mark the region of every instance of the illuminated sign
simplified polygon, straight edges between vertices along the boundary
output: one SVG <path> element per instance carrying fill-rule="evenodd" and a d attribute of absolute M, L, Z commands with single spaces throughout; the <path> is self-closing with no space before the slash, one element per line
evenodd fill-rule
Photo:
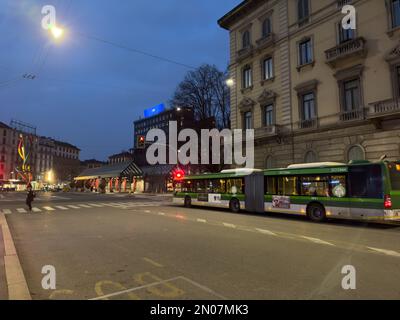
<path fill-rule="evenodd" d="M 160 104 L 156 106 L 145 110 L 144 113 L 144 117 L 147 118 L 157 115 L 161 113 L 166 109 L 164 104 Z"/>

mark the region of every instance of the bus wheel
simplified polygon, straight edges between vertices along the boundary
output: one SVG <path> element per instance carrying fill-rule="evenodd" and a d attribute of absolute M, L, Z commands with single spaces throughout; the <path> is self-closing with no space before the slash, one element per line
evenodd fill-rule
<path fill-rule="evenodd" d="M 184 200 L 184 205 L 185 207 L 190 208 L 191 206 L 191 197 L 187 196 L 186 196 Z"/>
<path fill-rule="evenodd" d="M 240 202 L 236 199 L 232 199 L 230 202 L 229 206 L 230 210 L 234 213 L 238 213 L 240 210 Z"/>
<path fill-rule="evenodd" d="M 309 205 L 307 209 L 307 214 L 310 219 L 311 220 L 315 222 L 324 222 L 322 221 L 326 220 L 326 213 L 325 208 L 321 205 L 317 203 L 313 203 Z"/>

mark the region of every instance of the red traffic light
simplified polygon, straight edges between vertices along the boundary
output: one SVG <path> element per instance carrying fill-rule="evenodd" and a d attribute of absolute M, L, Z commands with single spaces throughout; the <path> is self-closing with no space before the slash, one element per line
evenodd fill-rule
<path fill-rule="evenodd" d="M 185 174 L 183 170 L 179 169 L 178 169 L 174 171 L 173 176 L 175 181 L 180 181 L 184 179 Z"/>

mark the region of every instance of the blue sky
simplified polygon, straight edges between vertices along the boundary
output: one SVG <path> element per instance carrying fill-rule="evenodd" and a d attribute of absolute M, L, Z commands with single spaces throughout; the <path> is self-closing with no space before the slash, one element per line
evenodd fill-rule
<path fill-rule="evenodd" d="M 217 26 L 217 19 L 242 1 L 238 0 L 152 0 L 0 0 L 0 121 L 7 123 L 13 118 L 38 126 L 38 134 L 54 137 L 74 144 L 82 149 L 81 159 L 93 158 L 104 159 L 109 155 L 131 147 L 133 139 L 132 122 L 142 115 L 144 109 L 163 102 L 167 103 L 188 69 L 91 40 L 87 36 L 97 37 L 194 66 L 204 63 L 216 64 L 220 69 L 226 69 L 228 62 L 228 32 Z M 62 42 L 54 42 L 46 31 L 41 28 L 41 10 L 44 5 L 54 5 L 57 10 L 57 24 L 64 26 L 67 32 Z M 22 79 L 25 73 L 38 75 L 35 80 Z"/>

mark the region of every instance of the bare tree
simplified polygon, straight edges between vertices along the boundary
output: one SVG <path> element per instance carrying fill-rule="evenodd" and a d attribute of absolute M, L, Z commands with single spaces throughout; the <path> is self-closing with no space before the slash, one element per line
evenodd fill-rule
<path fill-rule="evenodd" d="M 229 90 L 226 84 L 226 75 L 222 72 L 218 70 L 216 66 L 206 64 L 193 71 L 188 72 L 183 81 L 178 86 L 170 103 L 175 106 L 190 107 L 194 109 L 195 116 L 199 120 L 204 120 L 213 117 L 215 118 L 219 127 L 225 128 L 229 127 L 230 118 L 229 97 Z"/>

